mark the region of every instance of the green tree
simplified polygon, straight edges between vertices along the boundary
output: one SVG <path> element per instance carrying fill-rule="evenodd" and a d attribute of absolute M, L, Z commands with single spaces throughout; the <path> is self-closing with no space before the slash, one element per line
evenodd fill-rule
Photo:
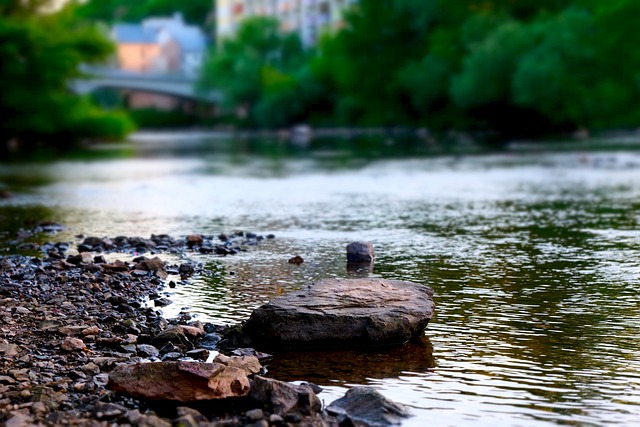
<path fill-rule="evenodd" d="M 5 1 L 0 8 L 0 80 L 2 87 L 0 94 L 0 138 L 4 150 L 7 141 L 13 140 L 26 144 L 41 142 L 64 146 L 80 138 L 100 137 L 119 138 L 132 129 L 130 122 L 120 114 L 103 112 L 88 101 L 71 93 L 68 88 L 69 80 L 80 76 L 79 65 L 103 60 L 113 51 L 110 42 L 95 28 L 78 21 L 69 13 L 50 14 L 41 12 L 49 3 L 44 1 Z"/>
<path fill-rule="evenodd" d="M 303 68 L 306 58 L 300 39 L 296 34 L 284 34 L 279 31 L 279 23 L 275 19 L 263 17 L 254 17 L 242 22 L 234 38 L 223 40 L 217 50 L 212 51 L 204 66 L 198 86 L 203 91 L 217 90 L 223 93 L 226 108 L 246 112 L 247 124 L 254 125 L 258 123 L 256 116 L 256 106 L 263 101 L 260 124 L 270 123 L 264 110 L 264 105 L 271 105 L 281 98 L 288 99 L 297 84 L 294 72 Z M 281 117 L 290 116 L 285 112 L 281 112 Z M 282 123 L 285 119 L 277 119 L 277 123 Z"/>
<path fill-rule="evenodd" d="M 595 34 L 593 17 L 587 11 L 578 9 L 569 9 L 557 15 L 536 23 L 531 29 L 536 33 L 537 43 L 523 55 L 512 78 L 513 97 L 517 104 L 530 108 L 535 108 L 555 123 L 579 127 L 592 125 L 592 118 L 599 114 L 597 105 L 593 105 L 591 100 L 594 96 L 599 97 L 602 89 L 598 80 L 607 72 L 600 67 L 594 38 Z M 611 108 L 613 100 L 609 94 L 606 101 Z"/>
<path fill-rule="evenodd" d="M 186 21 L 192 24 L 209 27 L 213 25 L 213 14 L 215 10 L 215 4 L 210 0 L 191 0 L 179 2 L 172 0 L 144 0 L 140 1 L 120 0 L 90 0 L 86 2 L 76 1 L 77 14 L 83 18 L 102 21 L 110 24 L 117 21 L 138 22 L 149 16 L 166 16 L 178 12 L 182 13 Z"/>
<path fill-rule="evenodd" d="M 324 40 L 320 47 L 320 59 L 315 69 L 319 77 L 329 81 L 336 89 L 340 95 L 336 108 L 339 120 L 346 123 L 375 124 L 393 124 L 409 121 L 413 113 L 410 102 L 406 102 L 406 82 L 399 81 L 399 75 L 407 63 L 420 59 L 426 51 L 427 38 L 437 18 L 437 0 L 401 0 L 390 2 L 383 2 L 375 0 L 363 0 L 345 16 L 345 28 L 334 36 Z"/>

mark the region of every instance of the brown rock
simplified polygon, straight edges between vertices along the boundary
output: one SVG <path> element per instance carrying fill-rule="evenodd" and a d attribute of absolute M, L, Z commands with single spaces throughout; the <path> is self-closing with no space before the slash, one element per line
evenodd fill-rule
<path fill-rule="evenodd" d="M 203 243 L 203 236 L 199 235 L 188 235 L 186 238 L 187 246 L 191 247 L 196 246 L 201 246 Z"/>
<path fill-rule="evenodd" d="M 5 427 L 25 427 L 33 425 L 33 418 L 29 415 L 21 412 L 17 412 L 8 419 L 5 424 Z"/>
<path fill-rule="evenodd" d="M 118 366 L 109 375 L 108 387 L 116 391 L 120 391 L 139 398 L 154 400 L 168 400 L 184 402 L 246 396 L 249 392 L 250 386 L 248 377 L 242 369 L 226 366 L 220 363 L 187 362 L 179 361 L 174 362 L 142 363 Z"/>
<path fill-rule="evenodd" d="M 86 328 L 81 331 L 81 334 L 85 336 L 92 335 L 98 335 L 100 332 L 100 330 L 98 326 L 93 326 Z"/>
<path fill-rule="evenodd" d="M 104 264 L 100 264 L 100 267 L 106 270 L 116 272 L 125 272 L 129 270 L 128 266 L 122 261 L 120 260 L 116 260 L 112 263 Z"/>
<path fill-rule="evenodd" d="M 64 326 L 59 328 L 58 331 L 60 334 L 69 336 L 81 334 L 84 330 L 88 328 L 88 326 L 86 325 L 77 325 L 75 326 Z"/>
<path fill-rule="evenodd" d="M 277 298 L 255 310 L 242 328 L 242 333 L 249 339 L 252 347 L 270 349 L 346 348 L 401 344 L 422 335 L 434 311 L 433 290 L 425 285 L 404 281 L 368 278 L 356 279 L 326 279 L 289 294 Z"/>
<path fill-rule="evenodd" d="M 140 262 L 136 264 L 134 268 L 139 270 L 148 271 L 152 272 L 163 271 L 165 264 L 165 262 L 158 257 L 155 257 L 151 259 L 146 258 L 145 260 Z"/>
<path fill-rule="evenodd" d="M 0 343 L 0 354 L 2 354 L 7 357 L 13 357 L 19 354 L 20 348 L 18 345 L 5 343 Z"/>
<path fill-rule="evenodd" d="M 171 327 L 161 332 L 154 338 L 153 342 L 159 345 L 168 342 L 189 347 L 193 347 L 193 340 L 203 336 L 207 333 L 202 329 L 197 327 L 184 325 L 176 325 L 178 326 Z"/>
<path fill-rule="evenodd" d="M 297 265 L 304 263 L 304 259 L 300 256 L 299 257 L 298 255 L 293 257 L 288 260 L 288 263 L 293 264 L 299 264 Z"/>
<path fill-rule="evenodd" d="M 67 262 L 71 264 L 77 265 L 82 264 L 89 264 L 93 262 L 93 257 L 90 253 L 86 252 L 82 252 L 77 255 L 72 255 L 67 258 Z"/>
<path fill-rule="evenodd" d="M 257 357 L 253 356 L 245 356 L 231 357 L 220 354 L 215 357 L 214 362 L 220 363 L 226 366 L 231 367 L 238 368 L 245 372 L 247 375 L 251 375 L 259 373 L 261 371 L 262 367 Z"/>
<path fill-rule="evenodd" d="M 82 351 L 86 349 L 85 343 L 80 339 L 70 337 L 66 337 L 62 343 L 61 346 L 62 349 L 69 352 L 73 352 Z"/>

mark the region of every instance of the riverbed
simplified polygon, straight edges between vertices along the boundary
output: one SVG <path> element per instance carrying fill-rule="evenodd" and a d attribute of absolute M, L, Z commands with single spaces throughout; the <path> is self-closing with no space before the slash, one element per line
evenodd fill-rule
<path fill-rule="evenodd" d="M 364 138 L 293 141 L 285 139 L 240 139 L 176 134 L 142 138 L 131 144 L 97 147 L 89 152 L 54 160 L 0 163 L 0 188 L 13 196 L 0 201 L 1 239 L 7 247 L 18 229 L 40 221 L 54 221 L 66 227 L 54 237 L 41 236 L 46 239 L 77 241 L 79 236 L 215 235 L 241 230 L 277 236 L 235 256 L 199 255 L 194 258 L 205 266 L 204 274 L 165 292 L 175 303 L 163 309 L 165 317 L 188 311 L 204 322 L 232 324 L 246 319 L 252 310 L 275 296 L 325 277 L 381 277 L 425 283 L 434 289 L 437 313 L 425 332 L 429 345 L 370 352 L 328 352 L 278 355 L 268 367 L 270 376 L 289 381 L 311 380 L 326 388 L 320 397 L 329 403 L 355 384 L 373 385 L 387 397 L 410 406 L 415 415 L 404 426 L 506 425 L 510 426 L 589 425 L 633 425 L 640 417 L 640 138 L 550 144 L 543 150 L 538 143 L 515 144 L 499 150 L 457 144 L 442 146 L 417 138 Z M 376 248 L 374 269 L 347 269 L 344 246 L 354 240 L 370 240 Z M 305 259 L 299 266 L 286 261 L 297 254 Z"/>

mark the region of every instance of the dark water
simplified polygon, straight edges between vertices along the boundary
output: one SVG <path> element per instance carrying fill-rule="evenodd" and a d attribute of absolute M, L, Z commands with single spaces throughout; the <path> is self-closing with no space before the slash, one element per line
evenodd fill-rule
<path fill-rule="evenodd" d="M 11 240 L 16 229 L 47 219 L 67 225 L 54 239 L 74 240 L 77 233 L 100 236 L 201 233 L 215 235 L 240 229 L 278 236 L 247 253 L 235 257 L 197 256 L 207 268 L 205 275 L 170 291 L 175 303 L 164 311 L 169 317 L 185 309 L 204 321 L 231 324 L 246 318 L 255 306 L 311 280 L 328 277 L 373 276 L 416 281 L 434 287 L 438 312 L 428 328 L 424 345 L 377 352 L 333 352 L 279 355 L 269 367 L 272 376 L 290 381 L 311 380 L 327 388 L 320 396 L 328 403 L 354 384 L 372 384 L 388 397 L 411 406 L 415 415 L 405 426 L 512 425 L 635 425 L 640 419 L 640 139 L 562 144 L 544 152 L 529 145 L 501 152 L 466 154 L 457 146 L 436 147 L 417 140 L 393 141 L 372 140 L 316 141 L 304 146 L 280 141 L 233 141 L 176 136 L 172 138 L 151 137 L 133 146 L 97 151 L 93 155 L 56 161 L 0 164 L 0 182 L 16 196 L 0 202 L 1 240 Z M 372 241 L 378 254 L 373 271 L 348 271 L 344 261 L 344 245 L 359 238 Z M 299 266 L 286 263 L 293 255 L 301 255 L 306 262 Z"/>

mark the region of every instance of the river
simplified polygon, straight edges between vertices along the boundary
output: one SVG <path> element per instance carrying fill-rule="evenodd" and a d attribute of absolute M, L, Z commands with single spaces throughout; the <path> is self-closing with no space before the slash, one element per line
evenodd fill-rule
<path fill-rule="evenodd" d="M 389 398 L 410 406 L 415 415 L 404 426 L 472 426 L 634 425 L 640 417 L 640 138 L 554 144 L 542 151 L 534 142 L 496 151 L 473 150 L 473 146 L 437 146 L 418 139 L 350 139 L 303 142 L 199 137 L 176 134 L 168 136 L 149 135 L 130 145 L 115 145 L 56 160 L 0 163 L 0 183 L 14 196 L 0 201 L 0 238 L 7 247 L 17 229 L 45 219 L 66 225 L 58 235 L 41 239 L 78 241 L 77 235 L 148 237 L 164 233 L 178 237 L 193 233 L 213 235 L 241 230 L 277 236 L 237 256 L 198 255 L 193 258 L 205 266 L 205 274 L 166 291 L 175 303 L 163 310 L 170 317 L 185 309 L 204 322 L 231 324 L 247 318 L 251 310 L 276 296 L 319 278 L 366 276 L 408 280 L 433 286 L 437 312 L 425 332 L 429 345 L 374 352 L 325 352 L 279 355 L 269 366 L 270 375 L 288 381 L 310 380 L 326 388 L 320 396 L 327 404 L 355 384 L 370 384 Z M 348 271 L 345 261 L 345 245 L 354 240 L 370 240 L 376 248 L 376 261 L 372 271 Z M 286 261 L 297 254 L 306 261 L 296 266 Z"/>

